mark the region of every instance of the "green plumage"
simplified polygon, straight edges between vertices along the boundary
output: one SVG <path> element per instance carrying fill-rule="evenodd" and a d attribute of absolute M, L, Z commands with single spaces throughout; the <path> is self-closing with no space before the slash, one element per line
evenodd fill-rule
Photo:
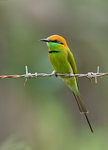
<path fill-rule="evenodd" d="M 69 73 L 77 73 L 77 71 L 74 59 L 75 58 L 71 59 L 71 57 L 68 57 L 71 55 L 72 57 L 72 55 L 69 49 L 68 50 L 64 49 L 64 48 L 61 44 L 61 46 L 54 47 L 51 45 L 53 45 L 52 43 L 48 43 L 49 51 L 53 51 L 51 52 L 53 53 L 48 53 L 50 61 L 54 69 L 57 73 L 64 73 L 62 74 Z M 59 77 L 62 78 L 64 81 L 75 94 L 78 94 L 79 93 L 77 85 L 77 82 L 75 77 L 70 78 L 61 76 Z M 58 51 L 58 53 L 54 52 L 53 52 L 54 50 Z M 74 64 L 72 62 L 73 60 Z M 57 43 L 56 45 L 58 45 Z"/>

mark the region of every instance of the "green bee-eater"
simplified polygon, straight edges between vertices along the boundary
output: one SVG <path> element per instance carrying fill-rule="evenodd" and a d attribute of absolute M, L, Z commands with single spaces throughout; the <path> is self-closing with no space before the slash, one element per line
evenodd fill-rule
<path fill-rule="evenodd" d="M 48 51 L 48 55 L 53 68 L 56 73 L 69 74 L 69 73 L 73 74 L 77 74 L 77 70 L 76 65 L 73 54 L 71 52 L 64 38 L 58 35 L 52 35 L 45 39 L 41 39 L 41 41 L 43 41 L 47 43 L 49 49 Z M 85 116 L 87 120 L 89 126 L 92 132 L 93 132 L 93 130 L 89 120 L 87 116 L 88 111 L 87 110 L 84 104 L 81 99 L 79 90 L 78 88 L 78 84 L 77 77 L 73 77 L 69 78 L 71 77 L 61 76 L 57 76 L 60 78 L 64 81 L 66 85 L 70 88 L 74 95 L 79 109 L 81 113 L 83 113 Z"/>

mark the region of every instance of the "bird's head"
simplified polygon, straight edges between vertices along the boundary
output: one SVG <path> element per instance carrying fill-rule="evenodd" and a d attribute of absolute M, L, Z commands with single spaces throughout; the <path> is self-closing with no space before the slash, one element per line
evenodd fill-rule
<path fill-rule="evenodd" d="M 62 36 L 56 35 L 51 35 L 53 36 L 49 36 L 49 37 L 45 39 L 42 39 L 40 40 L 46 42 L 49 48 L 52 49 L 62 48 L 66 48 L 67 49 L 68 48 L 67 44 L 65 40 Z"/>

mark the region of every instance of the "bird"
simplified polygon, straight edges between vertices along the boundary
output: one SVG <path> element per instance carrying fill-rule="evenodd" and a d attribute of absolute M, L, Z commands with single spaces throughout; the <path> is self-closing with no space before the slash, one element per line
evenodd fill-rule
<path fill-rule="evenodd" d="M 77 74 L 77 69 L 74 57 L 68 46 L 66 41 L 62 36 L 58 35 L 52 35 L 47 38 L 41 39 L 40 39 L 41 41 L 46 42 L 47 45 L 49 49 L 48 48 L 48 53 L 49 59 L 54 70 L 56 75 L 58 74 L 56 73 L 63 74 Z M 88 111 L 83 101 L 82 100 L 79 89 L 78 84 L 78 77 L 72 76 L 74 77 L 69 77 L 63 76 L 58 75 L 57 77 L 63 80 L 64 82 L 67 86 L 72 92 L 74 96 L 80 112 L 82 115 L 83 113 L 86 119 L 90 129 L 92 133 L 94 132 L 91 124 L 89 119 L 87 115 L 88 113 Z"/>

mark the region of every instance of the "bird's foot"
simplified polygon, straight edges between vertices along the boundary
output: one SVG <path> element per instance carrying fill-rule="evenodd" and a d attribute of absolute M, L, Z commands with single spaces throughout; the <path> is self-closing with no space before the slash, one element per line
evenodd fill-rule
<path fill-rule="evenodd" d="M 53 75 L 54 73 L 54 76 L 58 77 L 57 73 L 54 69 L 52 73 Z"/>

